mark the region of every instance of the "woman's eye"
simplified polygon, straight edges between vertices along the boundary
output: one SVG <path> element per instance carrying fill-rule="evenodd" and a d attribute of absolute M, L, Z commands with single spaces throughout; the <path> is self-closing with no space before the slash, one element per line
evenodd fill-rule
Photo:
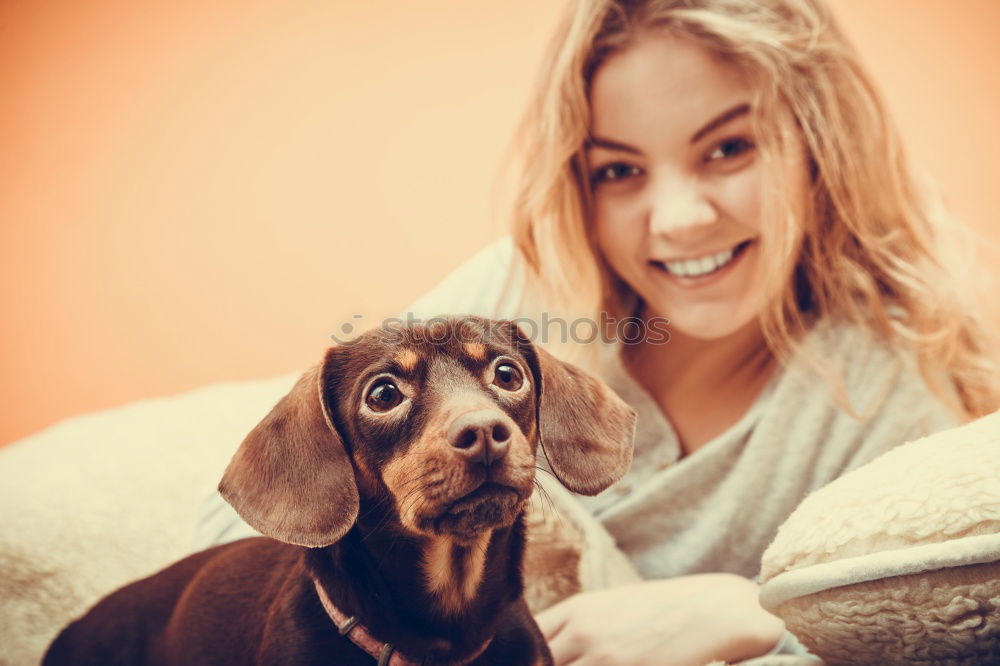
<path fill-rule="evenodd" d="M 613 163 L 601 167 L 593 171 L 592 176 L 592 183 L 597 184 L 603 182 L 612 182 L 639 175 L 641 171 L 638 167 L 624 163 Z"/>
<path fill-rule="evenodd" d="M 386 381 L 374 386 L 368 393 L 366 399 L 366 403 L 374 412 L 385 412 L 390 410 L 399 405 L 403 399 L 403 393 L 392 382 Z"/>
<path fill-rule="evenodd" d="M 732 138 L 721 141 L 707 156 L 706 161 L 725 159 L 737 157 L 755 148 L 754 144 L 746 138 Z"/>
<path fill-rule="evenodd" d="M 501 363 L 495 368 L 494 375 L 493 384 L 507 391 L 515 391 L 521 388 L 523 384 L 523 377 L 519 369 L 511 363 Z"/>

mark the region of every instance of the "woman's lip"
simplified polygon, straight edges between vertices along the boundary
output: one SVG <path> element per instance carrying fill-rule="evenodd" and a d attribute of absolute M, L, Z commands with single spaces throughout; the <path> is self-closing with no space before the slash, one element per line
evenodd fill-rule
<path fill-rule="evenodd" d="M 731 260 L 723 267 L 709 274 L 695 277 L 681 276 L 670 273 L 663 262 L 657 261 L 650 261 L 650 263 L 660 274 L 679 286 L 689 288 L 707 286 L 726 276 L 736 265 L 740 263 L 747 250 L 754 241 L 749 240 L 741 243 L 734 248 L 734 254 Z"/>
<path fill-rule="evenodd" d="M 714 252 L 708 252 L 702 253 L 692 259 L 698 261 L 703 258 L 709 257 L 713 257 L 727 250 L 733 250 L 734 256 L 738 253 L 743 251 L 749 244 L 753 242 L 752 238 L 733 245 L 725 247 Z M 656 259 L 650 261 L 663 265 L 670 263 L 692 260 L 688 258 L 674 258 L 672 259 Z"/>

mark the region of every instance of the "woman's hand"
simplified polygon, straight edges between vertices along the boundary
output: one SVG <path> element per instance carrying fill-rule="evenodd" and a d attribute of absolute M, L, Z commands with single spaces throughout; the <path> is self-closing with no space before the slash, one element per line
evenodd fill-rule
<path fill-rule="evenodd" d="M 765 654 L 777 644 L 784 630 L 782 621 L 763 610 L 757 602 L 758 585 L 744 578 L 730 574 L 699 574 L 617 587 L 576 595 L 542 612 L 536 619 L 550 647 L 556 666 L 612 666 L 617 665 L 702 666 L 714 660 L 733 662 Z"/>

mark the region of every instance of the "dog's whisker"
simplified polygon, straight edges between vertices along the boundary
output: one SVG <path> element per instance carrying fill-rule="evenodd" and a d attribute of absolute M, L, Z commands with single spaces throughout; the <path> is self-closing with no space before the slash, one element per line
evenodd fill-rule
<path fill-rule="evenodd" d="M 553 513 L 557 520 L 562 520 L 560 512 L 557 509 L 554 502 L 547 491 L 544 488 L 539 481 L 538 482 L 537 473 L 534 482 L 535 487 L 538 488 L 541 493 L 543 500 L 545 500 L 542 505 L 544 513 L 546 504 Z M 535 470 L 549 474 L 552 478 L 558 479 L 551 470 L 536 465 Z"/>
<path fill-rule="evenodd" d="M 410 478 L 407 482 L 411 484 L 419 481 L 439 471 L 437 465 L 432 465 L 428 464 L 426 469 L 420 474 L 415 477 Z"/>
<path fill-rule="evenodd" d="M 565 519 L 561 512 L 557 508 L 554 501 L 548 492 L 536 478 L 534 481 L 534 486 L 538 491 L 542 501 L 540 504 L 543 517 L 548 518 L 553 517 L 559 523 L 563 523 Z M 547 513 L 549 510 L 551 514 Z"/>
<path fill-rule="evenodd" d="M 406 506 L 406 502 L 413 498 L 419 498 L 425 496 L 424 490 L 427 490 L 422 486 L 410 490 L 400 498 L 397 504 L 400 508 L 401 514 Z"/>
<path fill-rule="evenodd" d="M 370 505 L 359 515 L 358 521 L 368 516 L 371 512 L 384 507 L 391 501 L 391 497 L 379 495 L 381 496 L 369 498 Z"/>
<path fill-rule="evenodd" d="M 402 497 L 396 502 L 401 508 L 407 497 L 416 492 L 425 490 L 438 484 L 425 484 L 421 482 L 428 477 L 437 473 L 436 467 L 431 467 L 415 477 L 406 480 L 400 489 Z"/>

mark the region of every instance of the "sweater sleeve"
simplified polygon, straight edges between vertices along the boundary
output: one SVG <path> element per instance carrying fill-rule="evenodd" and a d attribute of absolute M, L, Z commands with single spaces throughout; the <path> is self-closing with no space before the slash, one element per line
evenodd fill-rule
<path fill-rule="evenodd" d="M 863 465 L 891 449 L 902 444 L 957 425 L 959 419 L 929 387 L 920 371 L 914 354 L 873 340 L 857 328 L 840 337 L 840 355 L 846 359 L 845 378 L 850 407 L 861 419 L 853 419 L 846 415 L 841 416 L 842 421 L 853 421 L 852 426 L 856 429 L 855 446 L 846 448 L 842 467 L 837 476 Z"/>
<path fill-rule="evenodd" d="M 899 445 L 955 425 L 959 420 L 926 384 L 913 354 L 882 341 L 859 327 L 841 323 L 817 326 L 786 370 L 786 375 L 758 428 L 761 436 L 781 445 L 782 455 L 774 460 L 775 473 L 785 490 L 785 499 L 795 501 L 781 511 L 791 510 L 804 496 Z M 830 372 L 817 371 L 817 364 Z"/>

